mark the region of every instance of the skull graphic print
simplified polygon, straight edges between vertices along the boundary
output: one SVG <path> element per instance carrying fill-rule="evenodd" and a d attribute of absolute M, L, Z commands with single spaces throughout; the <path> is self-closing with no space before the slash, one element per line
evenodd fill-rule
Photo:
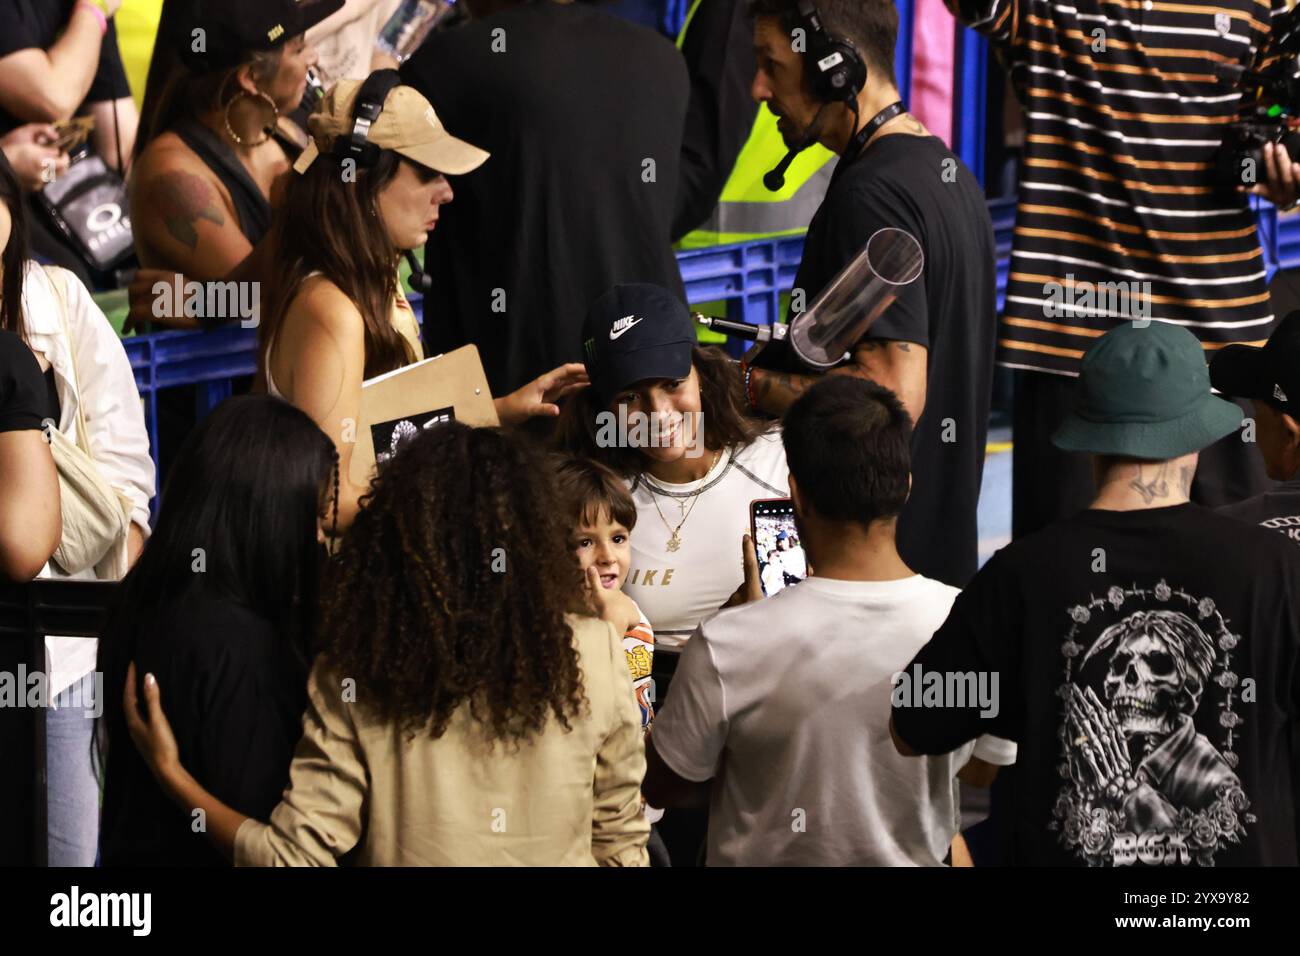
<path fill-rule="evenodd" d="M 1072 625 L 1062 647 L 1066 678 L 1059 692 L 1063 707 L 1060 772 L 1066 783 L 1056 803 L 1052 828 L 1059 831 L 1061 841 L 1093 865 L 1212 865 L 1217 849 L 1245 838 L 1245 824 L 1255 821 L 1235 769 L 1238 758 L 1233 746 L 1242 720 L 1237 711 L 1239 678 L 1231 669 L 1232 652 L 1241 638 L 1232 633 L 1213 602 L 1170 587 L 1162 580 L 1152 589 L 1111 587 L 1106 594 L 1069 610 Z M 1208 725 L 1225 732 L 1217 746 L 1203 731 Z M 1209 691 L 1222 690 L 1222 698 L 1208 706 Z M 1089 644 L 1084 632 L 1096 634 Z"/>

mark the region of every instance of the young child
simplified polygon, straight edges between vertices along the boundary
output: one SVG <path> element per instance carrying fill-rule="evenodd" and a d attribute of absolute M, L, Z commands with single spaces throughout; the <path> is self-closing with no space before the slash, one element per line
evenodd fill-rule
<path fill-rule="evenodd" d="M 558 487 L 564 514 L 572 528 L 571 543 L 586 577 L 592 605 L 598 615 L 613 624 L 624 634 L 623 645 L 637 700 L 641 709 L 643 729 L 648 729 L 653 721 L 653 689 L 652 672 L 654 637 L 651 627 L 635 602 L 621 590 L 630 568 L 631 550 L 630 537 L 637 518 L 635 505 L 623 482 L 607 467 L 587 459 L 569 458 L 558 465 Z"/>

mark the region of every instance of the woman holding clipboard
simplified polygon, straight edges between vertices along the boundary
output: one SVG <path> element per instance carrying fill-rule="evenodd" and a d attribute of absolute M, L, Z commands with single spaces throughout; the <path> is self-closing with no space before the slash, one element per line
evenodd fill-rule
<path fill-rule="evenodd" d="M 396 70 L 374 72 L 365 82 L 341 80 L 309 120 L 313 140 L 298 161 L 271 235 L 275 284 L 259 331 L 261 363 L 267 390 L 306 411 L 338 446 L 340 461 L 339 528 L 349 526 L 367 489 L 348 478 L 358 425 L 363 382 L 424 359 L 414 315 L 397 282 L 400 255 L 425 243 L 438 218 L 438 207 L 454 197 L 445 175 L 466 174 L 486 161 L 489 154 L 448 134 L 424 96 L 399 82 Z M 501 422 L 514 425 L 534 415 L 558 416 L 557 400 L 587 382 L 583 366 L 575 362 L 552 371 L 494 403 Z"/>

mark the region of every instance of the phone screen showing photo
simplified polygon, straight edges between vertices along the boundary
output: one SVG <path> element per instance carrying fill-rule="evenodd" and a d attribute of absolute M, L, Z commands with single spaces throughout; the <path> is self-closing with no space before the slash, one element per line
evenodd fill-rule
<path fill-rule="evenodd" d="M 755 546 L 763 593 L 768 597 L 804 579 L 807 575 L 807 560 L 796 529 L 792 502 L 788 498 L 780 499 L 764 499 L 751 502 L 751 532 Z"/>

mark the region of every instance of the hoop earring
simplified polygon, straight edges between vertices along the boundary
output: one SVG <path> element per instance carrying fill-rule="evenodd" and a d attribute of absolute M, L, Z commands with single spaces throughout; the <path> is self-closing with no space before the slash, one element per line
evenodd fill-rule
<path fill-rule="evenodd" d="M 267 94 L 261 90 L 251 93 L 241 88 L 233 98 L 228 102 L 223 115 L 227 134 L 236 145 L 253 147 L 261 145 L 271 139 L 279 118 L 279 111 L 273 99 Z M 271 124 L 263 127 L 263 137 L 255 142 L 247 142 L 236 133 L 231 122 L 230 111 L 236 101 L 242 97 L 259 98 L 270 105 L 273 115 Z"/>

